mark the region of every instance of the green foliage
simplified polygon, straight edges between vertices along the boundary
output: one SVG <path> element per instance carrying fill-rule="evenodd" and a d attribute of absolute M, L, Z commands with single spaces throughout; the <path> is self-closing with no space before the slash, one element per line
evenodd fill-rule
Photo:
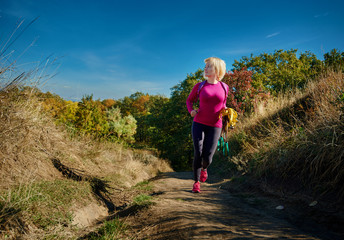
<path fill-rule="evenodd" d="M 186 100 L 194 85 L 198 82 L 204 80 L 202 70 L 198 70 L 196 73 L 188 75 L 186 79 L 172 88 L 171 98 L 159 109 L 155 109 L 156 115 L 150 119 L 150 122 L 152 127 L 150 130 L 152 134 L 152 142 L 159 150 L 162 157 L 170 160 L 172 167 L 176 170 L 181 170 L 190 169 L 193 155 L 193 147 L 191 135 L 191 131 L 192 119 L 186 108 Z"/>
<path fill-rule="evenodd" d="M 114 137 L 114 139 L 122 139 L 127 142 L 133 142 L 134 138 L 133 137 L 136 131 L 136 119 L 131 115 L 127 115 L 129 116 L 122 117 L 122 115 L 119 108 L 113 108 L 107 111 L 106 111 L 108 123 L 109 125 L 109 133 L 108 137 Z"/>
<path fill-rule="evenodd" d="M 112 108 L 117 104 L 113 99 L 108 99 L 101 102 L 98 100 L 93 100 L 93 96 L 84 96 L 80 102 L 65 101 L 57 95 L 49 93 L 39 93 L 39 97 L 41 97 L 44 110 L 50 113 L 56 119 L 57 123 L 64 124 L 69 127 L 72 131 L 90 135 L 95 137 L 113 141 L 124 141 L 130 143 L 134 142 L 134 136 L 136 132 L 137 122 L 133 116 L 129 114 L 123 117 L 118 108 Z"/>
<path fill-rule="evenodd" d="M 168 100 L 167 98 L 159 95 L 151 95 L 145 94 L 141 92 L 136 92 L 128 97 L 124 97 L 124 98 L 117 101 L 114 106 L 120 108 L 121 112 L 124 116 L 131 115 L 136 119 L 137 123 L 137 127 L 135 137 L 134 135 L 136 141 L 142 144 L 148 145 L 151 141 L 151 132 L 149 129 L 151 125 L 149 121 L 153 116 L 154 118 L 153 108 L 161 110 L 162 105 Z"/>
<path fill-rule="evenodd" d="M 58 117 L 58 123 L 67 124 L 65 125 L 70 125 L 76 122 L 76 113 L 78 109 L 78 103 L 76 102 L 68 101 L 64 101 L 64 106 L 60 111 L 57 117 Z"/>
<path fill-rule="evenodd" d="M 80 131 L 87 134 L 96 136 L 97 137 L 101 137 L 106 136 L 109 130 L 109 125 L 107 121 L 106 117 L 102 110 L 100 101 L 93 101 L 93 95 L 88 96 L 84 96 L 78 104 L 78 108 L 76 112 L 76 120 L 74 124 L 78 129 Z"/>
<path fill-rule="evenodd" d="M 332 49 L 329 53 L 325 53 L 324 56 L 324 61 L 325 67 L 335 71 L 344 71 L 344 53 L 337 49 Z"/>
<path fill-rule="evenodd" d="M 240 70 L 245 67 L 253 73 L 252 77 L 253 81 L 252 83 L 255 88 L 261 88 L 270 91 L 274 94 L 296 88 L 303 88 L 307 81 L 312 79 L 321 72 L 322 66 L 322 62 L 317 59 L 315 55 L 309 52 L 301 53 L 299 57 L 297 57 L 297 50 L 293 49 L 287 51 L 281 50 L 277 50 L 272 54 L 264 53 L 254 57 L 252 53 L 250 57 L 244 57 L 239 61 L 235 60 L 233 66 L 235 70 Z"/>
<path fill-rule="evenodd" d="M 168 103 L 169 99 L 163 96 L 155 95 L 157 96 L 150 96 L 150 106 L 149 113 L 138 120 L 145 126 L 144 128 L 138 127 L 142 132 L 140 132 L 139 139 L 142 141 L 144 141 L 150 145 L 159 149 L 161 145 L 164 140 L 163 137 L 166 133 L 163 132 L 161 128 L 161 124 L 157 120 L 162 118 L 164 113 L 163 110 Z"/>
<path fill-rule="evenodd" d="M 121 113 L 124 115 L 128 115 L 130 114 L 134 116 L 135 118 L 141 115 L 146 115 L 149 109 L 149 107 L 150 101 L 149 103 L 150 96 L 141 92 L 136 92 L 128 97 L 124 97 L 124 98 L 117 101 L 114 105 L 114 107 L 118 107 L 121 109 Z"/>

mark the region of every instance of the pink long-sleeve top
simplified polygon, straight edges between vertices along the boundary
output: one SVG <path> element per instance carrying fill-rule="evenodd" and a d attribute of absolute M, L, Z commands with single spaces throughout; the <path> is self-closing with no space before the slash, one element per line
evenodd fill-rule
<path fill-rule="evenodd" d="M 211 84 L 206 82 L 203 86 L 199 94 L 199 107 L 198 112 L 195 116 L 193 121 L 209 126 L 222 128 L 222 120 L 219 116 L 222 109 L 226 107 L 226 93 L 220 81 L 215 84 Z M 193 109 L 193 105 L 197 99 L 197 93 L 199 86 L 202 83 L 197 83 L 193 88 L 186 101 L 187 108 L 190 114 Z M 224 84 L 228 93 L 228 89 L 229 91 L 228 85 Z"/>

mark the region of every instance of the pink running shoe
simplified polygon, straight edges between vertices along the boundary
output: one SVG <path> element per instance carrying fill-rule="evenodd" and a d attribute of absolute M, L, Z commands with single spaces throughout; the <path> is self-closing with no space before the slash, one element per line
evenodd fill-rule
<path fill-rule="evenodd" d="M 200 180 L 201 182 L 205 182 L 206 181 L 208 176 L 207 171 L 207 169 L 202 170 L 204 169 L 201 170 Z"/>
<path fill-rule="evenodd" d="M 192 192 L 195 193 L 200 193 L 200 182 L 195 182 L 193 186 Z"/>

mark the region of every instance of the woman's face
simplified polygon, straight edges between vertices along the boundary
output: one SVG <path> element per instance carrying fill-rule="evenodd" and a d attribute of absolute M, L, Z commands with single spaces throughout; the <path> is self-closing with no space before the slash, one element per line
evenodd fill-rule
<path fill-rule="evenodd" d="M 204 70 L 204 76 L 210 78 L 208 77 L 212 77 L 216 75 L 215 70 L 215 68 L 208 63 L 206 63 Z"/>

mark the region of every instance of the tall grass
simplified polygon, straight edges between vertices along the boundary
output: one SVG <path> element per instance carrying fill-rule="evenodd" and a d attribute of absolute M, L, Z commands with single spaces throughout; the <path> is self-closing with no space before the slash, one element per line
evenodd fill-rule
<path fill-rule="evenodd" d="M 86 137 L 70 138 L 68 132 L 61 127 L 56 127 L 52 119 L 41 112 L 39 103 L 33 94 L 28 98 L 24 89 L 7 91 L 3 96 L 7 100 L 0 103 L 0 119 L 3 124 L 0 125 L 0 219 L 1 226 L 0 231 L 0 238 L 7 236 L 10 240 L 26 235 L 30 238 L 41 239 L 47 236 L 54 236 L 63 239 L 69 238 L 77 233 L 72 228 L 73 211 L 86 206 L 92 202 L 99 203 L 96 196 L 92 193 L 89 182 L 75 182 L 71 180 L 59 180 L 64 176 L 53 166 L 52 159 L 59 159 L 63 165 L 75 172 L 104 179 L 109 182 L 109 186 L 117 192 L 135 185 L 137 183 L 152 177 L 162 171 L 172 171 L 167 162 L 159 159 L 146 151 L 129 149 L 119 144 L 99 142 Z M 112 197 L 108 198 L 116 203 L 116 198 Z"/>
<path fill-rule="evenodd" d="M 295 91 L 272 100 L 265 105 L 260 106 L 260 110 L 253 115 L 241 121 L 237 128 L 232 134 L 229 140 L 231 147 L 231 162 L 235 164 L 236 168 L 244 172 L 252 174 L 257 177 L 266 179 L 269 183 L 287 183 L 295 191 L 310 191 L 311 195 L 319 197 L 332 194 L 339 201 L 344 201 L 344 188 L 341 183 L 344 179 L 344 95 L 344 78 L 341 72 L 328 72 L 318 80 L 310 83 L 304 91 Z"/>

